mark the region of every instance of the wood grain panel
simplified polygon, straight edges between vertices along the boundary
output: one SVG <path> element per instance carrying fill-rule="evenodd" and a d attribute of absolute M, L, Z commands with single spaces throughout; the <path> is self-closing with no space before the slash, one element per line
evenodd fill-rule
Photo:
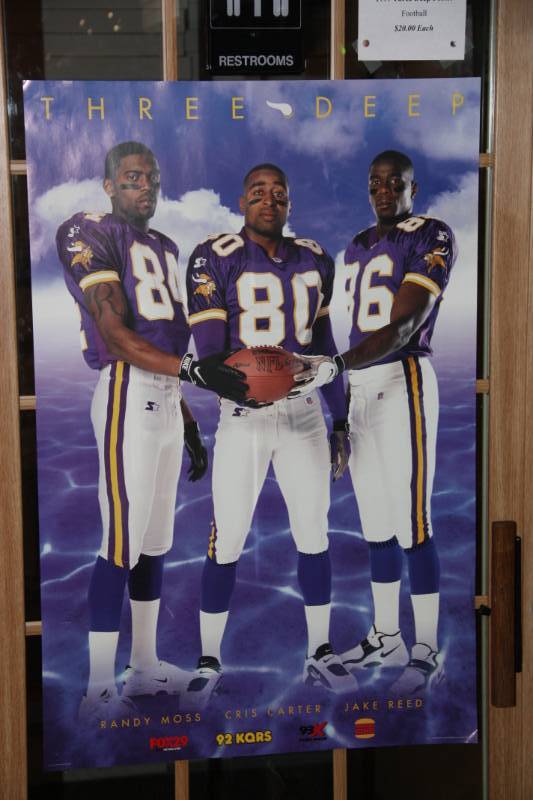
<path fill-rule="evenodd" d="M 42 635 L 42 622 L 39 620 L 35 621 L 29 621 L 25 623 L 25 636 L 38 636 Z"/>
<path fill-rule="evenodd" d="M 175 762 L 174 773 L 175 782 L 174 783 L 174 800 L 189 800 L 189 765 L 188 761 L 178 761 L 180 762 Z"/>
<path fill-rule="evenodd" d="M 3 201 L 0 205 L 0 236 L 3 254 L 0 276 L 0 407 L 0 528 L 2 534 L 2 557 L 0 561 L 0 640 L 2 647 L 0 662 L 0 759 L 2 775 L 0 793 L 10 800 L 22 800 L 27 797 L 26 710 L 24 614 L 21 486 L 16 321 L 14 277 L 15 273 L 11 199 L 11 187 L 5 59 L 2 35 L 0 45 L 0 182 Z M 0 31 L 4 31 L 3 8 L 0 4 Z"/>
<path fill-rule="evenodd" d="M 178 80 L 178 39 L 177 16 L 177 0 L 162 0 L 162 19 L 163 41 L 163 76 L 164 80 Z"/>
<path fill-rule="evenodd" d="M 493 205 L 490 397 L 489 421 L 490 431 L 489 460 L 489 520 L 515 519 L 521 532 L 523 528 L 526 423 L 530 413 L 524 377 L 527 358 L 528 302 L 531 186 L 532 72 L 532 50 L 530 40 L 533 7 L 529 0 L 499 0 L 497 7 L 497 46 Z M 491 706 L 489 712 L 489 797 L 493 800 L 527 800 L 531 795 L 522 793 L 522 745 L 530 747 L 530 740 L 522 739 L 522 681 L 517 678 L 517 708 L 498 709 Z M 494 646 L 490 635 L 489 647 Z"/>
<path fill-rule="evenodd" d="M 531 743 L 533 739 L 533 615 L 531 611 L 533 607 L 533 494 L 530 485 L 533 474 L 533 414 L 529 409 L 529 422 L 525 429 L 525 474 L 526 484 L 523 528 L 520 532 L 522 537 L 522 640 L 523 645 L 522 678 L 522 749 L 523 755 L 522 778 L 522 798 L 533 798 L 533 760 L 531 756 Z M 529 282 L 527 343 L 526 381 L 526 397 L 531 399 L 533 391 L 533 275 Z M 533 264 L 533 190 L 533 173 L 530 189 L 530 218 L 529 265 Z M 530 114 L 530 120 L 533 120 L 533 110 Z M 530 147 L 533 151 L 533 140 Z"/>
<path fill-rule="evenodd" d="M 347 753 L 346 749 L 335 749 L 333 752 L 333 800 L 347 800 L 348 796 L 347 785 Z"/>
<path fill-rule="evenodd" d="M 12 160 L 10 163 L 10 171 L 12 175 L 27 175 L 27 162 L 23 160 Z"/>
<path fill-rule="evenodd" d="M 494 153 L 482 152 L 484 153 L 480 153 L 479 164 L 481 168 L 489 168 L 494 167 Z"/>
<path fill-rule="evenodd" d="M 21 411 L 36 410 L 36 396 L 32 395 L 21 395 L 19 399 L 19 407 Z"/>
<path fill-rule="evenodd" d="M 335 79 L 343 79 L 345 76 L 345 4 L 344 0 L 331 0 L 331 36 L 330 47 L 331 51 L 330 56 L 330 78 Z"/>

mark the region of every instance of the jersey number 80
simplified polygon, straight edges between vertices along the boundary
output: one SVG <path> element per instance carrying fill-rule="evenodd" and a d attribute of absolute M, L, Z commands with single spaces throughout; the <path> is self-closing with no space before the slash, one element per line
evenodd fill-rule
<path fill-rule="evenodd" d="M 238 301 L 241 311 L 239 318 L 239 337 L 244 346 L 276 346 L 281 344 L 286 336 L 286 312 L 290 313 L 290 299 L 287 304 L 286 289 L 278 276 L 270 272 L 243 272 L 236 282 Z M 302 346 L 308 345 L 312 338 L 312 328 L 323 299 L 321 275 L 316 269 L 292 275 L 290 283 L 290 292 L 292 296 L 292 311 L 295 337 Z M 228 234 L 217 239 L 212 246 L 214 252 L 221 257 L 228 256 L 245 244 L 239 235 Z M 318 243 L 307 239 L 295 239 L 295 244 L 309 249 L 317 255 L 323 255 L 323 251 Z M 318 297 L 315 313 L 311 315 L 309 294 L 311 289 L 316 289 Z"/>

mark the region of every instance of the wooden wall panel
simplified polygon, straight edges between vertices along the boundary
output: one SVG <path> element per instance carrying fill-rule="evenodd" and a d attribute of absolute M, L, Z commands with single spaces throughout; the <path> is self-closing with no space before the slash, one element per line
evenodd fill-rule
<path fill-rule="evenodd" d="M 14 278 L 15 274 L 11 200 L 11 182 L 9 164 L 7 112 L 7 86 L 3 48 L 0 44 L 0 189 L 3 199 L 0 205 L 0 239 L 2 243 L 2 259 L 0 265 L 0 410 L 0 533 L 2 544 L 2 556 L 0 560 L 0 640 L 2 651 L 0 662 L 0 733 L 1 795 L 10 800 L 23 800 L 27 794 L 26 720 L 23 549 L 20 452 L 16 319 Z M 4 39 L 3 10 L 0 4 L 0 34 L 2 44 Z"/>
<path fill-rule="evenodd" d="M 162 20 L 163 42 L 163 74 L 164 80 L 178 80 L 178 38 L 177 15 L 177 0 L 162 0 Z"/>
<path fill-rule="evenodd" d="M 531 744 L 533 740 L 533 492 L 531 488 L 533 481 L 533 292 L 533 274 L 529 281 L 528 304 L 528 320 L 525 375 L 526 379 L 526 414 L 528 421 L 524 436 L 525 454 L 524 466 L 525 476 L 524 509 L 522 534 L 523 538 L 523 578 L 522 613 L 523 635 L 522 711 L 522 752 L 523 756 L 522 779 L 522 795 L 524 799 L 533 797 L 533 760 L 531 756 Z M 533 176 L 530 163 L 530 201 L 529 214 L 530 230 L 528 263 L 533 271 Z M 533 32 L 533 12 L 529 19 L 530 47 L 531 52 L 531 36 Z M 530 109 L 529 123 L 530 137 L 533 131 L 533 114 Z M 533 78 L 530 52 L 530 92 L 533 84 Z M 533 136 L 530 145 L 530 155 L 533 150 Z"/>
<path fill-rule="evenodd" d="M 331 5 L 330 22 L 331 26 L 330 49 L 330 79 L 343 79 L 345 76 L 345 0 L 331 0 Z"/>
<path fill-rule="evenodd" d="M 532 543 L 525 534 L 524 498 L 531 507 L 533 495 L 529 490 L 526 466 L 531 465 L 530 456 L 526 457 L 526 443 L 531 434 L 526 425 L 532 426 L 531 401 L 527 393 L 525 376 L 531 345 L 528 341 L 528 327 L 532 312 L 528 302 L 528 289 L 530 281 L 530 225 L 532 150 L 532 80 L 533 50 L 531 46 L 533 7 L 529 0 L 499 0 L 497 8 L 497 43 L 493 233 L 491 312 L 489 492 L 489 520 L 514 519 L 518 525 L 518 533 L 524 535 L 525 583 L 532 578 L 533 564 L 528 567 L 527 561 L 532 559 Z M 530 747 L 531 738 L 522 736 L 522 706 L 525 695 L 532 691 L 517 677 L 517 707 L 507 709 L 489 708 L 489 797 L 493 800 L 529 800 L 533 795 L 531 788 L 523 794 L 522 771 L 522 749 Z M 533 647 L 533 637 L 524 652 L 525 677 L 529 671 Z"/>

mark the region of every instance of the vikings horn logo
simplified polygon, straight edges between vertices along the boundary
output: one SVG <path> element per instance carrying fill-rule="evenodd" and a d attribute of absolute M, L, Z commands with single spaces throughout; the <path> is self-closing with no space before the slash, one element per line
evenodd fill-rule
<path fill-rule="evenodd" d="M 448 255 L 449 251 L 448 248 L 442 247 L 435 248 L 429 253 L 424 256 L 424 260 L 427 265 L 427 269 L 428 275 L 436 267 L 442 268 L 446 274 L 447 270 L 447 266 L 444 257 Z"/>
<path fill-rule="evenodd" d="M 200 273 L 197 277 L 193 275 L 192 279 L 194 283 L 198 284 L 194 291 L 194 294 L 199 294 L 209 300 L 216 288 L 216 285 L 210 276 L 204 273 Z"/>
<path fill-rule="evenodd" d="M 93 252 L 90 246 L 86 244 L 81 240 L 77 240 L 71 245 L 67 247 L 68 252 L 75 254 L 71 262 L 71 267 L 73 267 L 77 264 L 81 264 L 84 269 L 88 270 L 90 266 L 93 256 Z"/>

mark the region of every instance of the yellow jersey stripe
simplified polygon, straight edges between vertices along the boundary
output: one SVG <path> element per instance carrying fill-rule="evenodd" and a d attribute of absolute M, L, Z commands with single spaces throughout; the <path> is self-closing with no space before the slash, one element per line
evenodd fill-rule
<path fill-rule="evenodd" d="M 110 436 L 110 469 L 111 485 L 115 516 L 115 543 L 114 562 L 116 566 L 123 567 L 122 508 L 119 490 L 119 484 L 117 455 L 118 433 L 120 410 L 120 399 L 124 368 L 124 362 L 118 361 L 116 364 L 116 370 L 113 400 L 112 418 Z"/>
<path fill-rule="evenodd" d="M 213 560 L 215 548 L 216 532 L 216 527 L 214 523 L 212 523 L 211 533 L 210 534 L 208 546 L 208 557 Z"/>
<path fill-rule="evenodd" d="M 120 282 L 120 278 L 117 272 L 112 270 L 104 270 L 92 273 L 81 279 L 79 285 L 83 292 L 84 290 L 91 286 L 99 283 L 116 281 Z"/>
<path fill-rule="evenodd" d="M 417 453 L 416 497 L 417 540 L 417 544 L 423 543 L 424 539 L 423 506 L 424 500 L 423 480 L 424 472 L 424 453 L 422 433 L 422 417 L 420 397 L 420 390 L 415 360 L 411 356 L 408 361 L 411 378 L 415 419 L 415 433 Z"/>
<path fill-rule="evenodd" d="M 189 325 L 194 325 L 206 320 L 215 319 L 219 319 L 225 322 L 227 321 L 227 312 L 223 309 L 209 309 L 204 311 L 203 311 L 192 314 L 189 317 Z"/>
<path fill-rule="evenodd" d="M 417 273 L 407 273 L 404 277 L 403 282 L 411 282 L 421 286 L 425 288 L 432 294 L 437 298 L 441 293 L 441 289 L 438 284 L 433 281 L 429 278 L 425 276 L 421 275 Z"/>

